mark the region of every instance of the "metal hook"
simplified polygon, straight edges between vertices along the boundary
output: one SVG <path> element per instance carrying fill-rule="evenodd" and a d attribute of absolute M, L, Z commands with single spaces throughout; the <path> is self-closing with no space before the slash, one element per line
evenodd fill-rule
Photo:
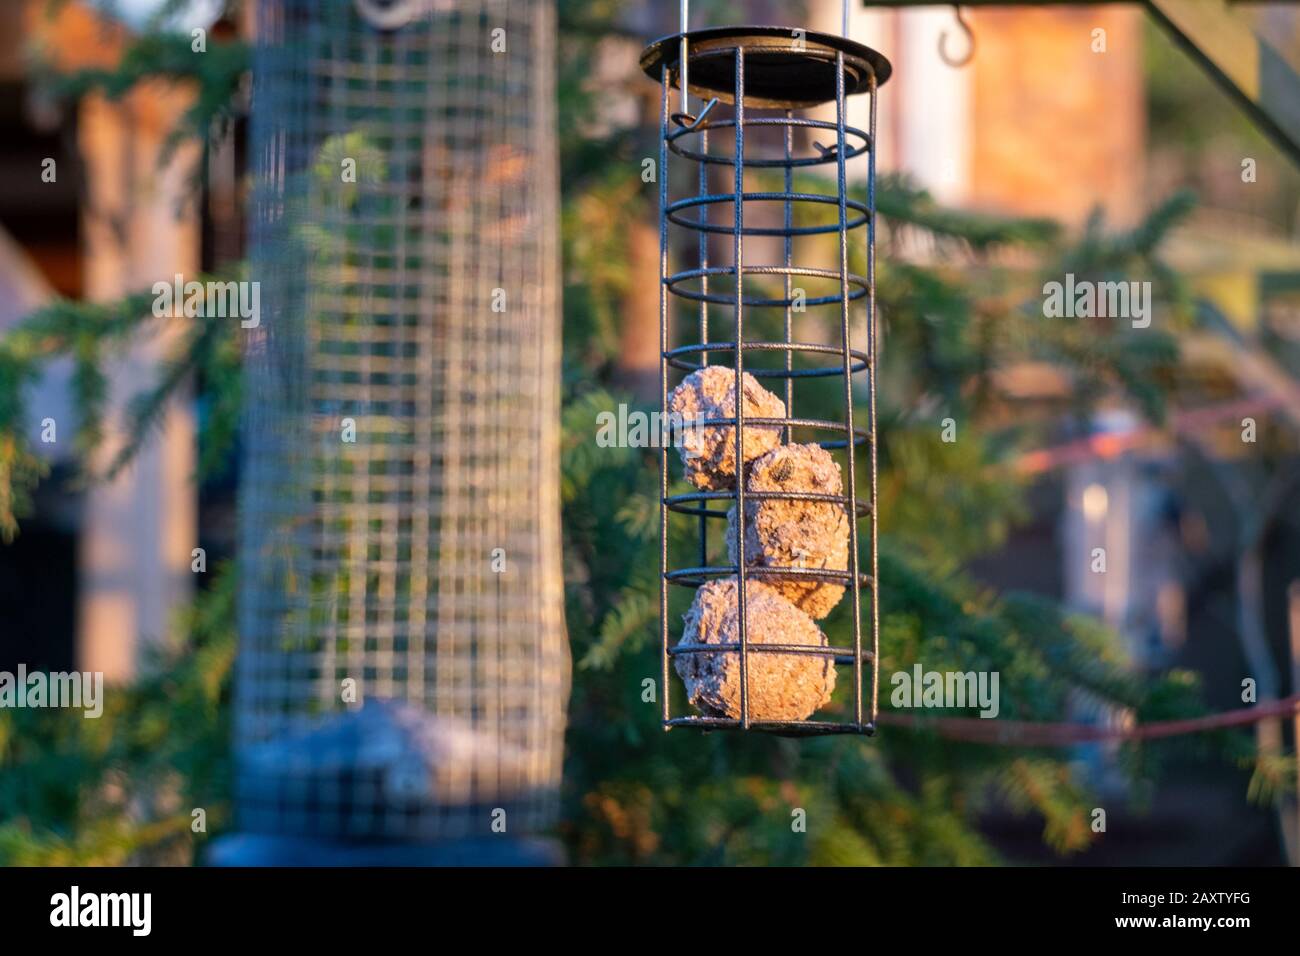
<path fill-rule="evenodd" d="M 671 118 L 688 132 L 697 129 L 719 101 L 717 97 L 712 97 L 696 117 L 684 112 L 674 113 Z"/>
<path fill-rule="evenodd" d="M 940 35 L 938 49 L 940 57 L 947 65 L 956 68 L 964 67 L 973 60 L 976 50 L 976 39 L 971 27 L 964 17 L 960 6 L 954 5 L 953 9 L 958 24 L 965 35 L 967 43 L 967 51 L 962 58 L 951 57 L 947 51 L 948 31 L 946 30 Z"/>
<path fill-rule="evenodd" d="M 836 157 L 838 149 L 838 143 L 826 146 L 817 141 L 813 141 L 813 145 L 821 154 L 823 158 L 829 160 Z"/>

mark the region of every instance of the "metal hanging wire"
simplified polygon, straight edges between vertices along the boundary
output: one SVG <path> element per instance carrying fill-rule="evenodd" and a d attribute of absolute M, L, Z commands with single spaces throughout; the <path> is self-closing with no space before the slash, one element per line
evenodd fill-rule
<path fill-rule="evenodd" d="M 760 730 L 791 735 L 874 733 L 877 717 L 878 650 L 876 416 L 874 369 L 876 342 L 874 280 L 876 94 L 892 69 L 882 55 L 843 36 L 772 27 L 689 28 L 689 4 L 683 0 L 681 31 L 647 46 L 640 63 L 661 85 L 659 172 L 661 260 L 661 411 L 668 422 L 670 374 L 704 371 L 712 358 L 732 358 L 735 396 L 742 395 L 746 376 L 779 381 L 784 415 L 756 417 L 735 400 L 735 413 L 692 422 L 694 428 L 733 428 L 736 463 L 744 462 L 746 427 L 777 429 L 785 446 L 799 438 L 843 455 L 843 494 L 751 490 L 741 478 L 729 489 L 671 493 L 668 440 L 661 444 L 661 650 L 663 727 Z M 843 509 L 850 518 L 847 567 L 757 567 L 746 561 L 747 505 L 771 501 L 820 502 Z M 851 644 L 811 646 L 751 640 L 746 581 L 828 582 L 845 588 Z M 813 655 L 852 671 L 850 719 L 768 719 L 754 714 L 749 675 L 757 654 Z M 669 588 L 734 578 L 738 633 L 735 642 L 688 646 L 671 641 Z M 672 664 L 686 655 L 734 655 L 738 664 L 738 714 L 678 715 L 673 705 Z M 796 386 L 838 376 L 842 420 L 794 413 Z M 698 521 L 698 561 L 691 567 L 671 567 L 668 546 L 675 514 Z M 710 564 L 709 523 L 726 517 L 729 503 L 738 523 L 734 564 Z M 835 237 L 837 257 L 824 265 L 796 262 L 796 238 Z M 695 193 L 673 198 L 670 191 L 669 155 L 696 165 Z M 833 193 L 795 185 L 796 170 L 833 166 L 836 188 Z M 809 341 L 803 327 L 813 314 L 837 314 L 837 342 Z M 671 238 L 694 232 L 696 263 L 674 271 L 669 268 Z M 695 342 L 673 343 L 679 303 L 692 303 L 697 313 Z M 747 264 L 746 239 L 759 246 L 780 239 L 780 264 Z M 846 99 L 865 94 L 870 117 L 866 131 L 846 123 Z M 866 202 L 849 196 L 848 163 L 865 156 Z M 750 190 L 745 171 L 781 175 L 781 189 Z M 850 271 L 850 243 L 865 235 L 866 275 Z M 731 264 L 710 262 L 710 237 L 729 237 Z M 854 421 L 854 376 L 865 376 L 866 421 Z M 711 166 L 733 169 L 731 189 L 713 191 L 709 175 Z M 853 316 L 866 310 L 866 349 L 852 346 Z M 718 306 L 735 336 L 711 339 Z M 859 457 L 866 454 L 868 501 L 858 500 Z M 779 309 L 781 336 L 764 339 L 762 329 Z M 865 564 L 859 567 L 859 522 L 867 520 Z M 729 151 L 711 150 L 710 133 L 724 133 Z M 814 115 L 815 107 L 834 103 L 834 122 Z M 760 211 L 773 202 L 781 207 L 779 225 Z M 802 144 L 819 133 L 835 137 L 832 145 Z M 697 116 L 690 112 L 691 93 L 706 102 Z M 868 620 L 863 624 L 862 590 L 869 594 Z M 730 207 L 730 222 L 709 214 Z M 670 112 L 670 95 L 676 87 L 679 109 Z M 823 287 L 805 293 L 794 281 Z M 719 103 L 731 105 L 731 116 L 720 115 Z M 769 149 L 775 133 L 780 135 L 780 149 Z M 841 24 L 847 34 L 847 2 Z"/>

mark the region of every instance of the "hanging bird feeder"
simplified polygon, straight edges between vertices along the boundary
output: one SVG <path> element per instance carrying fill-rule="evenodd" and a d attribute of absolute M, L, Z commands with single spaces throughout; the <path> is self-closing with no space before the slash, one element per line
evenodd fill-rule
<path fill-rule="evenodd" d="M 874 244 L 876 92 L 892 70 L 882 55 L 845 37 L 781 27 L 726 27 L 688 31 L 687 3 L 682 3 L 682 32 L 653 42 L 641 55 L 642 69 L 661 84 L 659 164 L 661 259 L 661 412 L 672 437 L 661 447 L 661 566 L 660 601 L 664 727 L 758 730 L 788 735 L 874 733 L 877 714 L 878 643 Z M 681 519 L 698 523 L 698 545 L 686 561 L 671 561 L 670 532 Z M 696 589 L 680 631 L 669 618 L 669 595 L 676 586 Z M 670 188 L 669 157 L 692 168 L 691 191 L 676 196 Z M 869 119 L 865 130 L 847 124 L 846 103 L 865 96 Z M 677 713 L 674 670 L 694 713 Z M 668 263 L 677 249 L 689 249 L 692 262 L 674 271 Z M 679 459 L 690 490 L 672 493 Z M 849 690 L 851 699 L 831 701 L 836 683 Z M 822 626 L 846 635 L 836 647 Z M 861 196 L 850 196 L 850 169 Z"/>
<path fill-rule="evenodd" d="M 259 4 L 254 68 L 252 273 L 263 283 L 271 310 L 247 349 L 240 512 L 239 649 L 234 710 L 235 806 L 242 831 L 219 858 L 237 864 L 554 862 L 554 845 L 541 838 L 557 815 L 569 668 L 559 567 L 559 332 L 556 222 L 553 4 L 528 0 L 494 11 L 492 26 L 510 33 L 509 58 L 463 40 L 483 28 L 485 4 L 416 0 L 265 0 Z"/>

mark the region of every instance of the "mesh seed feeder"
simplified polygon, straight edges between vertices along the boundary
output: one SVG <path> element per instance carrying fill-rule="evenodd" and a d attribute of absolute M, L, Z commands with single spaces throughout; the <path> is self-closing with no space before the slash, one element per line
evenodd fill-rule
<path fill-rule="evenodd" d="M 236 812 L 243 842 L 226 843 L 225 862 L 484 863 L 549 862 L 548 849 L 520 849 L 519 841 L 551 827 L 557 813 L 569 664 L 564 626 L 559 523 L 559 324 L 553 8 L 546 0 L 263 0 L 254 67 L 252 276 L 262 282 L 263 321 L 247 345 L 235 710 Z M 508 56 L 492 52 L 494 32 L 508 44 Z"/>
<path fill-rule="evenodd" d="M 682 32 L 653 42 L 641 55 L 643 71 L 660 83 L 661 409 L 675 436 L 661 448 L 661 567 L 662 721 L 665 728 L 743 729 L 797 736 L 876 731 L 878 642 L 874 248 L 875 96 L 892 69 L 884 56 L 845 37 L 783 27 L 749 26 L 687 30 L 688 4 L 682 3 Z M 680 519 L 698 523 L 698 556 L 685 567 L 670 562 L 670 530 Z M 801 394 L 817 387 L 822 409 L 833 378 L 837 416 L 800 417 Z M 679 633 L 669 616 L 669 591 L 676 586 L 697 589 Z M 833 646 L 819 625 L 838 603 L 850 638 L 847 646 Z M 846 123 L 846 102 L 855 95 L 867 98 L 870 119 L 866 131 Z M 837 683 L 849 690 L 845 720 L 819 714 Z M 849 163 L 865 165 L 865 202 L 849 196 Z M 669 171 L 680 164 L 690 167 L 691 190 L 675 195 Z M 817 167 L 835 174 L 796 188 L 795 177 Z M 675 247 L 689 248 L 692 262 L 674 271 L 669 264 Z M 865 275 L 850 271 L 850 249 L 864 246 Z M 670 494 L 679 456 L 690 490 Z M 678 713 L 673 671 L 695 713 Z M 728 540 L 723 560 L 709 560 L 724 536 L 709 530 L 721 522 Z M 864 318 L 866 340 L 854 347 L 852 326 Z M 864 401 L 865 415 L 854 409 L 855 393 Z"/>

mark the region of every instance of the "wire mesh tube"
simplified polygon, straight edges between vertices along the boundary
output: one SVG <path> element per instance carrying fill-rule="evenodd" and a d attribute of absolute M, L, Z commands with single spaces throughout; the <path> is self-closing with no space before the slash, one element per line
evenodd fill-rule
<path fill-rule="evenodd" d="M 675 666 L 700 714 L 678 715 L 671 691 L 662 695 L 664 728 L 753 729 L 796 735 L 875 732 L 879 604 L 876 592 L 874 174 L 876 90 L 889 77 L 889 63 L 874 51 L 841 37 L 776 27 L 730 27 L 687 31 L 652 43 L 642 54 L 642 68 L 661 84 L 660 148 L 662 415 L 680 431 L 709 430 L 734 444 L 734 474 L 685 474 L 702 490 L 674 493 L 668 441 L 661 450 L 662 544 L 660 609 L 663 684 L 670 689 Z M 809 505 L 802 514 L 838 515 L 845 526 L 842 567 L 824 554 L 805 566 L 771 558 L 755 518 L 765 507 Z M 780 717 L 781 710 L 807 711 L 780 682 L 807 684 L 811 671 L 799 660 L 821 659 L 850 672 L 850 696 L 835 706 L 843 720 Z M 723 363 L 733 413 L 706 415 L 680 427 L 672 418 L 682 388 L 703 389 L 710 362 Z M 845 645 L 826 639 L 811 617 L 824 618 L 837 599 L 794 607 L 777 592 L 800 599 L 825 584 L 846 595 L 828 632 L 844 634 Z M 698 522 L 696 558 L 685 567 L 674 567 L 671 540 L 676 514 Z M 672 586 L 698 587 L 681 641 L 669 615 Z M 843 492 L 826 493 L 781 482 L 800 461 Z M 869 130 L 846 123 L 846 98 L 856 93 L 869 97 Z M 694 191 L 673 199 L 669 166 L 683 159 L 692 169 Z M 849 196 L 848 163 L 864 157 L 866 201 Z M 708 524 L 726 519 L 729 560 L 714 557 Z M 764 453 L 774 439 L 750 454 L 747 435 L 776 433 L 787 452 Z M 696 264 L 672 271 L 673 246 L 693 250 Z M 853 347 L 854 316 L 865 319 L 867 341 Z M 829 167 L 835 177 L 794 178 L 812 167 Z M 766 681 L 767 713 L 754 702 L 755 687 Z M 780 415 L 748 409 L 751 394 Z M 828 673 L 821 703 L 829 701 L 835 674 Z M 816 108 L 832 103 L 833 119 L 818 118 Z M 783 627 L 821 639 L 791 640 Z M 690 657 L 708 662 L 702 668 L 681 667 Z M 766 637 L 752 634 L 766 614 Z M 838 390 L 814 387 L 833 378 Z M 749 555 L 752 532 L 760 555 Z M 701 105 L 692 113 L 688 91 Z M 762 605 L 752 618 L 747 605 Z"/>
<path fill-rule="evenodd" d="M 267 0 L 259 5 L 252 139 L 254 170 L 252 276 L 262 284 L 263 320 L 248 348 L 242 487 L 236 721 L 238 814 L 244 831 L 308 836 L 418 840 L 537 831 L 554 821 L 570 664 L 563 625 L 558 474 L 559 330 L 553 9 L 545 0 L 434 0 L 396 5 L 378 0 Z"/>

